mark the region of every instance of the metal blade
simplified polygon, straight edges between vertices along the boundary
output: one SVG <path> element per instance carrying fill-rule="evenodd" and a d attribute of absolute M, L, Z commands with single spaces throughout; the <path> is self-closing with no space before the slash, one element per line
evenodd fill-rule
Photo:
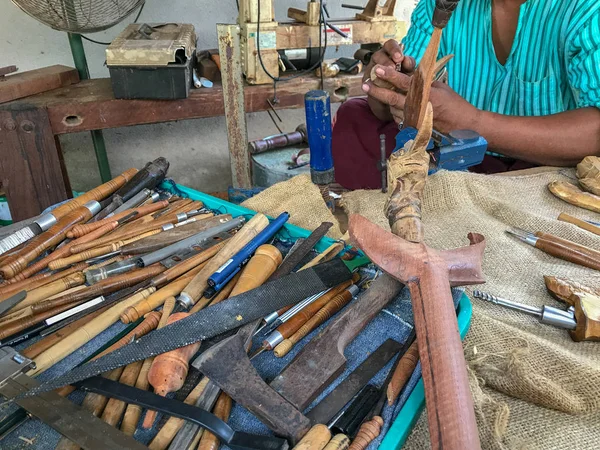
<path fill-rule="evenodd" d="M 24 290 L 19 292 L 8 298 L 0 303 L 0 316 L 2 316 L 12 308 L 19 303 L 25 299 L 27 295 L 27 291 Z"/>

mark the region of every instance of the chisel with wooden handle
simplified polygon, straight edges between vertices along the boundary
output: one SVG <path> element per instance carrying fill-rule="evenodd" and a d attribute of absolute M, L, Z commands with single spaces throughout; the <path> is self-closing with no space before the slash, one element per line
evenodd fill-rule
<path fill-rule="evenodd" d="M 89 266 L 85 263 L 81 263 L 59 272 L 48 272 L 40 274 L 28 279 L 15 282 L 7 285 L 2 289 L 0 289 L 0 302 L 5 299 L 11 296 L 16 292 L 23 290 L 30 291 L 44 285 L 48 284 L 72 274 L 83 270 Z"/>
<path fill-rule="evenodd" d="M 121 187 L 138 172 L 136 168 L 131 168 L 121 174 L 113 179 L 54 209 L 50 212 L 39 217 L 31 224 L 0 240 L 0 254 L 4 253 L 31 239 L 52 227 L 61 218 L 77 208 L 92 200 L 99 201 L 107 197 Z"/>
<path fill-rule="evenodd" d="M 82 206 L 77 208 L 64 216 L 54 225 L 44 232 L 28 242 L 17 254 L 5 262 L 0 269 L 0 273 L 5 279 L 15 277 L 19 272 L 23 271 L 28 264 L 43 253 L 46 250 L 62 241 L 66 236 L 67 231 L 74 225 L 80 222 L 88 220 L 100 210 L 100 204 L 96 201 L 91 201 Z"/>
<path fill-rule="evenodd" d="M 573 224 L 585 230 L 597 235 L 600 235 L 600 227 L 588 222 L 569 215 L 564 213 L 562 213 L 558 216 L 558 220 L 561 221 Z"/>

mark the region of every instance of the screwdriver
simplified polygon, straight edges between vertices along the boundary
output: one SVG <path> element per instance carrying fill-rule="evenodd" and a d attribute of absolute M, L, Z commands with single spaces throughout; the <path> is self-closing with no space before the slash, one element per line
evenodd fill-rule
<path fill-rule="evenodd" d="M 473 290 L 473 296 L 480 299 L 515 310 L 537 317 L 540 323 L 551 325 L 564 329 L 573 330 L 576 328 L 576 321 L 573 307 L 569 307 L 566 311 L 561 309 L 545 305 L 541 308 L 536 307 L 515 302 L 487 293 L 477 290 Z"/>

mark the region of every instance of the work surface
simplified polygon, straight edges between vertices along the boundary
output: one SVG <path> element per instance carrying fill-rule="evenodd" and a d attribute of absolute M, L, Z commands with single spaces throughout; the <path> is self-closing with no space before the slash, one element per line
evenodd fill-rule
<path fill-rule="evenodd" d="M 110 79 L 99 79 L 85 80 L 76 84 L 1 105 L 0 110 L 15 109 L 32 106 L 47 109 L 51 127 L 54 134 L 59 134 L 187 119 L 220 116 L 224 115 L 223 90 L 220 83 L 215 83 L 214 88 L 192 89 L 188 98 L 179 100 L 123 100 L 115 99 L 112 91 Z M 320 88 L 320 79 L 311 76 L 298 78 L 288 82 L 280 82 L 277 86 L 277 108 L 288 108 L 304 106 L 304 93 L 310 90 Z M 324 89 L 330 92 L 333 101 L 341 101 L 348 97 L 362 95 L 361 86 L 362 74 L 357 75 L 340 75 L 335 78 L 325 79 Z M 266 111 L 269 107 L 267 99 L 273 100 L 273 85 L 245 85 L 245 112 Z"/>
<path fill-rule="evenodd" d="M 599 448 L 600 439 L 600 345 L 596 342 L 573 342 L 565 330 L 539 324 L 533 317 L 475 299 L 472 324 L 464 343 L 481 442 L 484 449 L 515 449 L 519 448 L 568 450 Z M 532 231 L 545 231 L 596 249 L 600 249 L 600 237 L 555 219 L 562 212 L 584 219 L 599 220 L 598 214 L 572 206 L 554 197 L 547 189 L 547 184 L 554 180 L 575 181 L 574 171 L 565 169 L 530 175 L 487 176 L 461 172 L 439 172 L 427 179 L 423 208 L 426 243 L 434 248 L 447 249 L 465 245 L 468 231 L 484 234 L 487 243 L 483 266 L 487 284 L 475 288 L 516 301 L 535 306 L 549 305 L 566 309 L 546 292 L 542 275 L 552 275 L 571 279 L 595 287 L 600 286 L 600 273 L 554 258 L 507 235 L 504 231 L 512 226 Z M 307 176 L 299 176 L 287 182 L 276 185 L 244 203 L 244 206 L 273 215 L 284 209 L 290 213 L 294 223 L 301 226 L 317 221 L 335 221 L 334 216 L 318 207 L 322 202 L 320 194 Z M 377 191 L 355 191 L 343 194 L 341 202 L 348 213 L 359 213 L 389 230 L 383 210 L 387 196 Z M 406 449 L 421 449 L 430 447 L 424 414 L 405 445 Z"/>

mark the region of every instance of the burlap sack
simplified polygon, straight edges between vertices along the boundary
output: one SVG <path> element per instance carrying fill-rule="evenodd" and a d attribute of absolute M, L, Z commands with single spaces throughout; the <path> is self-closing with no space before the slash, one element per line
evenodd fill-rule
<path fill-rule="evenodd" d="M 481 441 L 483 449 L 600 449 L 600 342 L 573 343 L 566 331 L 538 323 L 535 318 L 473 298 L 474 310 L 472 324 L 464 344 Z M 565 308 L 545 291 L 542 275 L 553 275 L 568 278 L 593 286 L 600 286 L 600 273 L 557 259 L 511 237 L 504 231 L 510 227 L 518 227 L 530 231 L 546 231 L 600 250 L 600 237 L 555 219 L 561 211 L 585 219 L 600 219 L 600 215 L 570 205 L 554 197 L 545 187 L 552 180 L 575 180 L 574 170 L 565 170 L 525 176 L 487 176 L 461 172 L 440 172 L 428 178 L 424 197 L 423 218 L 425 225 L 425 241 L 432 247 L 444 249 L 467 245 L 467 232 L 478 232 L 486 236 L 487 246 L 484 261 L 486 284 L 477 288 L 528 305 L 541 306 L 545 304 Z M 311 229 L 323 220 L 332 221 L 331 214 L 323 211 L 321 196 L 307 185 L 310 181 L 306 178 L 276 185 L 261 194 L 262 198 L 285 200 L 287 210 L 307 217 L 294 217 L 294 222 Z M 383 211 L 386 196 L 377 191 L 355 191 L 344 194 L 342 202 L 348 213 L 359 213 L 389 230 Z M 405 445 L 407 449 L 428 448 L 430 443 L 424 414 Z M 248 207 L 265 212 L 262 199 L 256 196 Z M 302 191 L 294 191 L 296 186 L 302 186 Z"/>
<path fill-rule="evenodd" d="M 314 230 L 323 222 L 330 222 L 334 224 L 326 235 L 337 240 L 342 237 L 337 221 L 324 202 L 318 187 L 312 183 L 309 175 L 299 175 L 287 181 L 279 183 L 242 203 L 244 207 L 275 217 L 286 211 L 290 214 L 290 223 L 309 230 Z"/>

